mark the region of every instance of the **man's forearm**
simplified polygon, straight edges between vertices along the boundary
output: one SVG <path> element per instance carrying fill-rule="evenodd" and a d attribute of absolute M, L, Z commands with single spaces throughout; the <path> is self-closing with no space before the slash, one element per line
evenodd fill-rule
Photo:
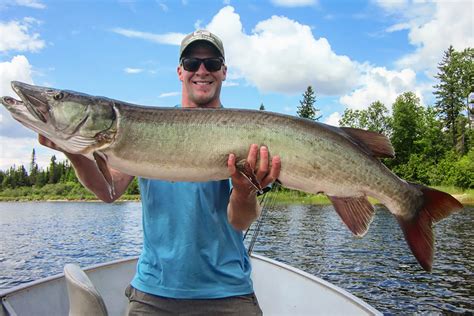
<path fill-rule="evenodd" d="M 97 166 L 95 162 L 81 155 L 66 153 L 65 154 L 72 164 L 75 170 L 77 176 L 82 185 L 93 193 L 101 200 L 108 203 L 112 202 L 118 198 L 123 194 L 133 177 L 110 170 L 113 178 L 115 192 L 112 196 L 109 191 L 107 182 Z"/>
<path fill-rule="evenodd" d="M 244 193 L 240 193 L 233 189 L 230 199 L 228 207 L 228 219 L 231 225 L 237 230 L 246 230 L 259 215 L 261 210 L 254 192 Z"/>

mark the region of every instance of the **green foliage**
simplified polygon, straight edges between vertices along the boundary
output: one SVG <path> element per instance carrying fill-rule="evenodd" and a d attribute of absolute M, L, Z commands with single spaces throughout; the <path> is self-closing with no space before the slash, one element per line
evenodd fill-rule
<path fill-rule="evenodd" d="M 136 176 L 129 185 L 126 190 L 125 194 L 130 195 L 136 195 L 140 194 L 138 182 L 138 178 Z"/>
<path fill-rule="evenodd" d="M 421 107 L 419 98 L 413 92 L 406 92 L 398 97 L 393 105 L 392 128 L 392 132 L 391 141 L 396 153 L 396 157 L 393 161 L 392 165 L 397 165 L 404 164 L 408 162 L 411 154 L 420 152 L 419 142 L 417 142 L 421 137 L 423 130 L 423 108 Z"/>
<path fill-rule="evenodd" d="M 300 101 L 300 106 L 298 106 L 297 113 L 299 117 L 306 118 L 313 120 L 318 120 L 322 117 L 320 116 L 316 116 L 319 111 L 319 109 L 314 108 L 314 103 L 316 102 L 316 98 L 315 93 L 312 87 L 308 86 L 307 90 L 304 92 L 302 101 Z"/>
<path fill-rule="evenodd" d="M 260 110 L 264 111 L 265 109 L 264 105 L 262 102 L 259 108 L 259 110 Z"/>
<path fill-rule="evenodd" d="M 465 152 L 467 148 L 466 146 L 466 130 L 465 128 L 468 123 L 464 120 L 460 119 L 463 110 L 467 109 L 468 103 L 468 94 L 474 90 L 474 49 L 468 48 L 461 52 L 456 52 L 451 45 L 444 54 L 443 58 L 438 67 L 439 71 L 435 77 L 439 80 L 439 84 L 435 85 L 436 90 L 434 93 L 437 99 L 435 106 L 444 126 L 447 130 L 450 136 L 451 148 L 456 149 L 460 152 Z M 457 144 L 462 141 L 461 145 Z"/>
<path fill-rule="evenodd" d="M 358 110 L 346 109 L 343 114 L 339 122 L 339 126 L 344 126 L 364 129 L 373 131 L 387 135 L 387 136 L 391 134 L 391 119 L 388 110 L 384 104 L 379 101 L 375 101 L 365 110 Z"/>

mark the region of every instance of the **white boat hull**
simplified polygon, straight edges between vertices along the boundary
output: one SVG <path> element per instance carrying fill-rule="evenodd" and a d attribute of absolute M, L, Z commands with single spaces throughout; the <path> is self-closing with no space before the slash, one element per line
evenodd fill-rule
<path fill-rule="evenodd" d="M 252 275 L 255 291 L 262 309 L 265 315 L 383 315 L 368 304 L 347 292 L 323 280 L 295 268 L 261 256 L 253 254 L 252 259 L 253 270 Z M 0 316 L 15 315 L 21 316 L 26 315 L 68 315 L 69 309 L 69 303 L 64 273 L 36 281 L 1 292 L 2 304 L 0 311 Z M 137 258 L 114 261 L 84 269 L 84 270 L 104 300 L 110 315 L 125 315 L 128 301 L 124 294 L 125 289 L 133 277 L 136 267 Z"/>

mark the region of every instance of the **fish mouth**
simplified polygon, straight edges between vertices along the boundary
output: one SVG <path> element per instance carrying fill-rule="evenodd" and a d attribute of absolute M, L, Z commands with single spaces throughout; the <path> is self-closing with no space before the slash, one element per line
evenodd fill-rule
<path fill-rule="evenodd" d="M 34 86 L 24 83 L 16 81 L 12 81 L 11 85 L 13 89 L 18 95 L 22 100 L 24 105 L 33 116 L 44 123 L 46 123 L 49 116 L 49 106 L 48 101 L 46 96 L 50 89 L 41 87 Z"/>

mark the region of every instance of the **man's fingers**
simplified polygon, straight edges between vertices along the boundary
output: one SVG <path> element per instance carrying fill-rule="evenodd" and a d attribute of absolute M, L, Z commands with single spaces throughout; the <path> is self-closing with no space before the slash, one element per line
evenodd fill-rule
<path fill-rule="evenodd" d="M 252 144 L 250 147 L 247 159 L 247 161 L 252 169 L 255 170 L 258 153 L 258 145 L 256 144 Z"/>
<path fill-rule="evenodd" d="M 269 156 L 267 147 L 263 146 L 260 149 L 260 162 L 258 170 L 256 176 L 259 181 L 261 181 L 265 178 L 267 174 L 269 169 L 268 156 Z"/>
<path fill-rule="evenodd" d="M 261 185 L 264 187 L 272 183 L 276 180 L 278 179 L 280 173 L 281 167 L 281 160 L 279 156 L 276 156 L 272 158 L 272 166 L 270 172 L 262 181 Z"/>
<path fill-rule="evenodd" d="M 235 160 L 235 155 L 233 154 L 229 154 L 227 165 L 230 175 L 233 176 L 236 174 L 237 170 L 236 171 Z"/>

